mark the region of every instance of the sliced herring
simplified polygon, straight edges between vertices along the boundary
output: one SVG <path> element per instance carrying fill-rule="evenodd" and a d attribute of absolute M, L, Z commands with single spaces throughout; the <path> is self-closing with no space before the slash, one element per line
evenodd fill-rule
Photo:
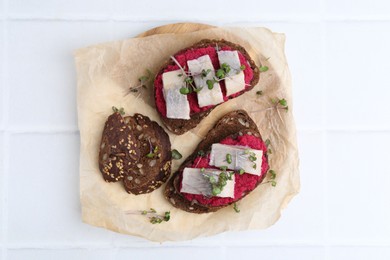
<path fill-rule="evenodd" d="M 163 92 L 166 105 L 167 113 L 167 118 L 180 119 L 190 119 L 190 107 L 189 102 L 186 95 L 181 94 L 180 90 L 184 85 L 184 76 L 179 76 L 183 72 L 180 70 L 176 70 L 174 71 L 166 72 L 162 74 L 163 86 Z"/>
<path fill-rule="evenodd" d="M 237 93 L 245 89 L 245 76 L 243 72 L 240 68 L 241 65 L 238 53 L 237 51 L 218 51 L 218 59 L 221 66 L 224 62 L 225 63 L 229 65 L 231 69 L 229 73 L 225 76 L 226 95 L 229 96 L 233 94 Z"/>
<path fill-rule="evenodd" d="M 263 151 L 261 150 L 257 150 L 241 146 L 227 145 L 217 143 L 212 145 L 209 164 L 218 167 L 226 166 L 228 169 L 235 170 L 239 170 L 243 169 L 247 173 L 259 176 L 261 175 L 261 171 Z M 256 160 L 252 162 L 249 158 L 251 153 L 255 154 Z M 232 160 L 230 164 L 226 160 L 227 154 L 230 154 Z"/>
<path fill-rule="evenodd" d="M 207 196 L 212 196 L 212 189 L 209 180 L 203 175 L 213 176 L 218 177 L 221 171 L 214 169 L 207 169 L 203 172 L 198 168 L 184 168 L 183 173 L 182 186 L 180 192 L 192 194 L 197 194 Z M 215 197 L 227 197 L 234 198 L 234 194 L 235 178 L 234 173 L 232 176 L 232 180 L 227 180 L 227 184 L 224 187 L 221 193 Z"/>
<path fill-rule="evenodd" d="M 197 93 L 199 107 L 203 107 L 211 105 L 216 105 L 223 102 L 223 95 L 220 86 L 218 82 L 214 84 L 214 87 L 210 90 L 207 85 L 207 80 L 212 80 L 215 76 L 215 71 L 210 58 L 209 55 L 205 55 L 196 59 L 187 61 L 188 67 L 190 72 L 194 79 L 195 86 L 198 88 L 202 88 L 202 90 Z M 202 77 L 202 70 L 207 71 L 208 69 L 212 70 L 204 77 Z"/>

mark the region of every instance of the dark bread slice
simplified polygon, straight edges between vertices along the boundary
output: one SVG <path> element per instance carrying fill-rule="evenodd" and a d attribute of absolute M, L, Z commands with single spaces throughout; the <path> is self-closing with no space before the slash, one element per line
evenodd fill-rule
<path fill-rule="evenodd" d="M 115 113 L 109 116 L 105 124 L 102 136 L 99 155 L 99 168 L 102 173 L 103 177 L 106 182 L 115 182 L 121 180 L 127 173 L 127 169 L 133 166 L 140 156 L 136 138 L 132 131 L 125 123 L 122 116 L 117 111 Z"/>
<path fill-rule="evenodd" d="M 171 145 L 169 137 L 162 127 L 158 125 L 155 121 L 151 121 L 148 117 L 140 114 L 135 114 L 133 117 L 129 116 L 124 119 L 127 124 L 137 138 L 140 156 L 134 168 L 130 169 L 124 179 L 124 185 L 125 189 L 128 193 L 139 194 L 149 193 L 161 186 L 167 179 L 170 174 L 171 164 Z M 148 158 L 147 156 L 157 145 L 158 149 L 153 158 Z"/>
<path fill-rule="evenodd" d="M 172 203 L 176 207 L 188 212 L 195 213 L 204 213 L 213 212 L 228 205 L 213 207 L 198 204 L 197 201 L 189 201 L 181 195 L 180 190 L 181 173 L 185 167 L 189 167 L 197 156 L 199 151 L 207 152 L 211 149 L 211 145 L 219 142 L 229 136 L 235 138 L 239 135 L 249 134 L 257 137 L 261 139 L 261 136 L 256 125 L 246 112 L 243 110 L 237 110 L 224 115 L 209 132 L 204 140 L 200 142 L 194 152 L 190 155 L 173 175 L 167 184 L 164 192 L 166 199 Z M 261 183 L 265 176 L 264 174 L 259 180 L 256 187 Z M 247 195 L 247 194 L 241 198 L 241 199 Z"/>
<path fill-rule="evenodd" d="M 240 45 L 224 40 L 215 40 L 205 39 L 189 47 L 184 49 L 173 55 L 174 56 L 184 52 L 188 50 L 193 49 L 207 47 L 217 45 L 220 47 L 228 46 L 235 50 L 239 51 L 243 54 L 253 71 L 253 77 L 250 83 L 250 87 L 237 95 L 239 96 L 248 91 L 249 91 L 259 82 L 260 74 L 259 68 L 258 68 L 253 60 L 247 52 L 245 48 Z M 163 122 L 169 130 L 179 135 L 183 134 L 198 125 L 202 119 L 206 117 L 217 105 L 212 108 L 206 111 L 195 113 L 191 115 L 189 120 L 181 119 L 174 119 L 168 118 L 164 116 L 158 111 Z M 157 76 L 163 73 L 166 67 L 170 65 L 176 64 L 171 59 L 165 63 L 157 74 Z M 154 93 L 156 101 L 156 87 Z"/>

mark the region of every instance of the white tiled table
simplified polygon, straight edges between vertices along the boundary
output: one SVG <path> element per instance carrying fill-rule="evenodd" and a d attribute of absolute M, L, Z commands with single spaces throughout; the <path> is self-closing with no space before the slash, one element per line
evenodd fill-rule
<path fill-rule="evenodd" d="M 290 1 L 235 1 L 231 0 L 217 1 L 212 5 L 206 1 L 136 1 L 120 0 L 54 1 L 0 0 L 0 181 L 0 259 L 175 259 L 237 259 L 244 256 L 249 259 L 358 259 L 390 259 L 390 70 L 390 2 L 385 0 L 365 1 L 308 0 Z M 267 230 L 230 233 L 186 242 L 157 244 L 138 238 L 118 234 L 81 223 L 78 196 L 78 155 L 79 137 L 77 129 L 75 72 L 72 55 L 74 49 L 95 43 L 130 37 L 156 26 L 179 21 L 201 22 L 227 26 L 264 26 L 287 34 L 286 50 L 293 78 L 294 112 L 297 124 L 301 161 L 301 192 L 289 205 L 279 222 Z"/>

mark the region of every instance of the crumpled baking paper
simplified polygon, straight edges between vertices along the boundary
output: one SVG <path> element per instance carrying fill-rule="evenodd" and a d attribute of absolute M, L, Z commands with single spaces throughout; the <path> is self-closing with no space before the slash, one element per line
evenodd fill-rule
<path fill-rule="evenodd" d="M 299 162 L 295 127 L 292 112 L 291 78 L 284 51 L 285 35 L 272 32 L 265 28 L 214 28 L 190 33 L 176 34 L 163 34 L 100 44 L 80 49 L 75 52 L 75 60 L 77 71 L 77 90 L 78 122 L 81 137 L 80 158 L 80 196 L 82 208 L 82 218 L 85 223 L 123 233 L 142 237 L 157 242 L 187 240 L 203 236 L 209 236 L 231 230 L 263 229 L 272 225 L 279 219 L 281 212 L 300 188 L 299 173 Z M 141 113 L 162 124 L 155 109 L 152 99 L 152 84 L 146 89 L 141 88 L 139 92 L 128 94 L 128 89 L 139 84 L 138 79 L 148 69 L 155 73 L 169 58 L 172 54 L 201 40 L 202 39 L 227 39 L 244 46 L 258 66 L 268 66 L 269 70 L 261 73 L 260 82 L 254 89 L 237 98 L 220 105 L 193 130 L 181 136 L 177 136 L 169 132 L 172 148 L 179 150 L 183 158 L 173 162 L 173 173 L 211 128 L 216 121 L 226 113 L 238 109 L 245 109 L 256 122 L 264 140 L 270 139 L 272 152 L 269 156 L 270 166 L 277 174 L 277 185 L 273 188 L 269 183 L 261 185 L 237 204 L 241 212 L 236 214 L 231 205 L 214 213 L 200 214 L 187 213 L 173 207 L 163 196 L 164 186 L 149 194 L 135 196 L 126 193 L 121 183 L 105 183 L 98 168 L 98 154 L 102 131 L 107 117 L 112 113 L 111 106 L 123 107 L 127 114 Z M 171 211 L 171 221 L 159 224 L 151 224 L 146 216 L 125 214 L 129 210 L 147 210 L 154 207 L 159 213 Z M 286 98 L 289 107 L 289 111 L 273 109 L 273 98 Z M 260 90 L 264 93 L 260 96 L 255 93 Z"/>

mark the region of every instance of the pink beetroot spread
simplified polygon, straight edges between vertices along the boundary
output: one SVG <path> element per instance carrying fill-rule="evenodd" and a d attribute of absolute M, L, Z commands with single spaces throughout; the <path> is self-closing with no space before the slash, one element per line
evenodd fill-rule
<path fill-rule="evenodd" d="M 252 148 L 252 149 L 263 150 L 263 154 L 261 172 L 261 176 L 254 175 L 246 173 L 241 175 L 237 173 L 235 175 L 235 187 L 234 198 L 226 198 L 214 197 L 208 198 L 202 195 L 197 195 L 185 193 L 182 193 L 185 198 L 190 201 L 197 200 L 199 204 L 211 206 L 220 206 L 229 204 L 240 199 L 247 193 L 253 190 L 258 182 L 266 173 L 268 169 L 268 162 L 265 155 L 267 150 L 266 144 L 259 138 L 251 135 L 238 136 L 237 140 L 230 137 L 224 139 L 220 142 L 221 144 L 234 145 L 246 146 Z M 209 156 L 205 157 L 198 156 L 194 161 L 191 167 L 194 168 L 217 168 L 209 165 Z"/>
<path fill-rule="evenodd" d="M 217 53 L 214 47 L 210 45 L 210 47 L 186 50 L 174 56 L 183 68 L 187 68 L 187 61 L 195 59 L 205 55 L 209 55 L 213 65 L 216 71 L 220 66 Z M 163 90 L 162 73 L 180 69 L 176 64 L 175 64 L 173 65 L 169 65 L 165 68 L 163 72 L 157 76 L 154 83 L 155 89 L 155 100 L 157 109 L 162 116 L 166 117 L 166 105 L 165 100 L 163 94 Z M 190 105 L 190 111 L 191 115 L 199 112 L 206 111 L 214 106 L 209 106 L 200 108 L 198 104 L 197 95 L 194 91 L 193 93 L 187 95 L 188 100 Z M 253 71 L 243 54 L 239 50 L 238 53 L 241 64 L 245 66 L 244 74 L 245 76 L 245 83 L 248 84 L 250 83 L 253 77 Z M 219 81 L 225 102 L 230 98 L 236 97 L 251 87 L 246 85 L 246 89 L 241 92 L 231 95 L 228 98 L 226 95 L 226 90 L 225 86 L 224 81 Z M 225 46 L 220 49 L 223 50 L 233 50 L 230 46 Z"/>

